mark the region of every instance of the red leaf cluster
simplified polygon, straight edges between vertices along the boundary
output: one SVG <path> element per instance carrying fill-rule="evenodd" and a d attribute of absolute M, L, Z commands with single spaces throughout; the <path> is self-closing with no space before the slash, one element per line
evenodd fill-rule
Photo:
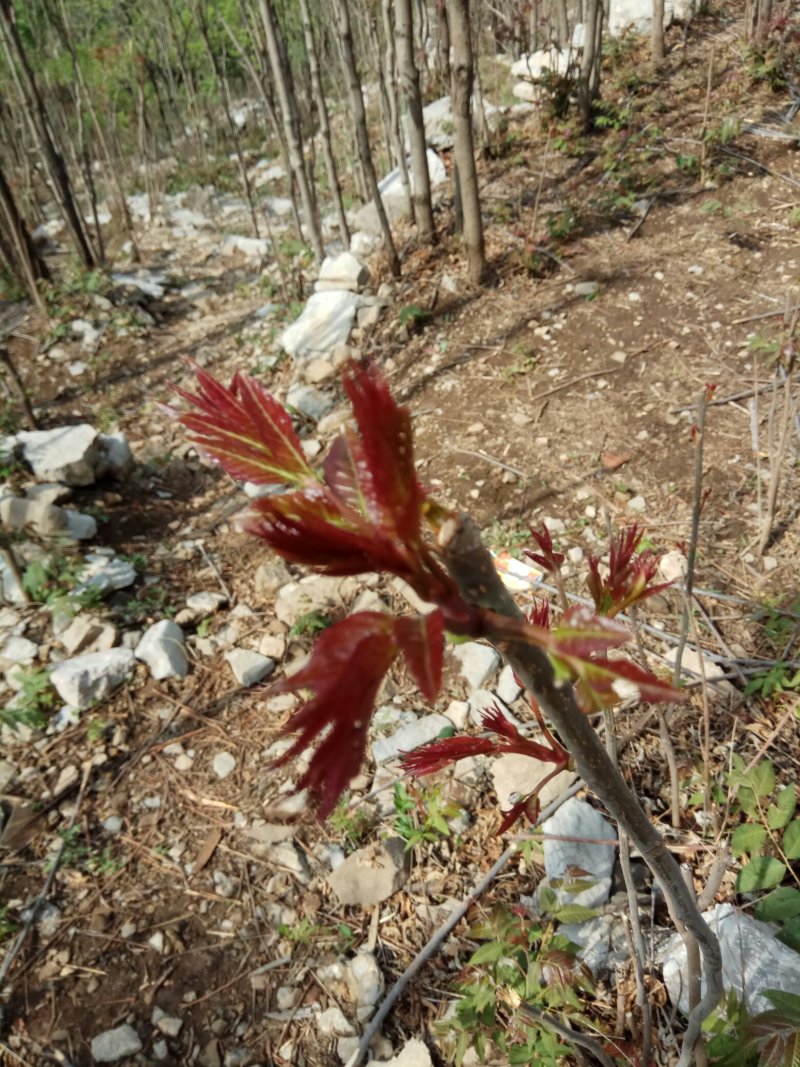
<path fill-rule="evenodd" d="M 589 570 L 588 586 L 598 613 L 602 615 L 613 616 L 623 611 L 628 607 L 669 587 L 670 583 L 650 585 L 658 569 L 658 559 L 649 549 L 637 554 L 643 535 L 636 523 L 621 532 L 610 546 L 607 577 L 603 578 L 600 573 L 600 558 L 591 556 L 588 560 Z"/>
<path fill-rule="evenodd" d="M 565 560 L 565 554 L 555 551 L 551 536 L 547 527 L 544 523 L 540 529 L 531 527 L 530 531 L 532 536 L 539 546 L 540 551 L 536 554 L 527 549 L 523 550 L 525 555 L 541 566 L 546 572 L 554 574 L 558 571 Z"/>
<path fill-rule="evenodd" d="M 300 789 L 307 788 L 321 820 L 327 818 L 363 762 L 369 725 L 379 689 L 387 672 L 398 654 L 403 653 L 410 671 L 428 699 L 436 699 L 441 683 L 443 637 L 442 620 L 439 611 L 420 618 L 395 619 L 379 612 L 361 612 L 350 616 L 327 629 L 318 638 L 309 661 L 303 669 L 271 686 L 268 692 L 275 694 L 311 689 L 314 695 L 289 718 L 285 730 L 300 733 L 293 745 L 276 763 L 282 765 L 316 742 L 316 747 L 307 770 L 298 783 Z"/>

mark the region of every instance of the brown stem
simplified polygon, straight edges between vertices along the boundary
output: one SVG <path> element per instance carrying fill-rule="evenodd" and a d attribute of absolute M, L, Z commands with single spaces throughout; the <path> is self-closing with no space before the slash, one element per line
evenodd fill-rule
<path fill-rule="evenodd" d="M 689 1067 L 703 1020 L 717 1004 L 722 994 L 721 957 L 718 941 L 701 916 L 694 896 L 682 879 L 679 866 L 625 782 L 618 768 L 609 758 L 593 727 L 576 705 L 571 685 L 556 680 L 550 660 L 544 651 L 506 633 L 493 638 L 524 685 L 535 693 L 544 711 L 572 756 L 578 773 L 629 837 L 651 869 L 664 894 L 672 917 L 682 922 L 700 944 L 706 971 L 706 993 L 689 1018 L 677 1067 Z M 467 516 L 463 515 L 444 524 L 440 530 L 439 543 L 447 569 L 468 602 L 485 610 L 518 619 L 522 614 L 496 572 L 491 555 L 482 543 L 478 530 Z"/>

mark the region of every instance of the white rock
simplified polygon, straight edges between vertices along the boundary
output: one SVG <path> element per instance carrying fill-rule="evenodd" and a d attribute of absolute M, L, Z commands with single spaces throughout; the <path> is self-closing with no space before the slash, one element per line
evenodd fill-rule
<path fill-rule="evenodd" d="M 225 654 L 225 658 L 229 665 L 239 685 L 249 687 L 258 683 L 273 672 L 276 665 L 273 659 L 248 649 L 234 648 Z"/>
<path fill-rule="evenodd" d="M 368 284 L 370 279 L 370 271 L 366 264 L 350 251 L 346 251 L 334 256 L 326 256 L 321 266 L 319 277 L 315 285 L 315 292 L 335 290 L 347 290 L 353 292 L 358 292 Z"/>
<path fill-rule="evenodd" d="M 638 513 L 644 513 L 646 509 L 646 501 L 642 495 L 636 495 L 627 502 L 627 510 Z"/>
<path fill-rule="evenodd" d="M 220 250 L 223 255 L 232 255 L 238 252 L 250 259 L 263 259 L 270 255 L 272 246 L 270 241 L 266 239 L 234 235 L 228 235 L 223 239 Z"/>
<path fill-rule="evenodd" d="M 468 642 L 453 646 L 453 656 L 459 661 L 461 674 L 467 682 L 471 690 L 479 689 L 494 672 L 500 664 L 500 656 L 492 647 L 476 642 Z"/>
<path fill-rule="evenodd" d="M 616 849 L 614 845 L 594 843 L 592 839 L 617 840 L 616 829 L 594 808 L 583 800 L 573 797 L 564 803 L 541 827 L 545 837 L 543 849 L 545 868 L 548 880 L 563 879 L 569 868 L 588 872 L 587 879 L 595 882 L 593 886 L 576 894 L 561 887 L 555 890 L 560 903 L 575 903 L 589 907 L 598 907 L 608 899 Z M 586 880 L 582 874 L 579 880 Z M 553 839 L 570 838 L 574 840 Z"/>
<path fill-rule="evenodd" d="M 426 1045 L 420 1039 L 414 1038 L 405 1044 L 398 1054 L 389 1060 L 385 1061 L 383 1067 L 432 1067 L 432 1061 L 430 1053 Z"/>
<path fill-rule="evenodd" d="M 541 780 L 553 770 L 553 764 L 543 763 L 521 754 L 512 753 L 500 756 L 492 761 L 490 772 L 500 808 L 504 811 L 508 810 L 520 799 L 532 791 Z M 538 795 L 541 807 L 545 808 L 570 786 L 575 779 L 575 773 L 568 771 L 563 771 L 544 786 Z"/>
<path fill-rule="evenodd" d="M 59 634 L 60 642 L 68 654 L 72 656 L 88 652 L 95 652 L 109 649 L 114 646 L 117 636 L 117 630 L 113 625 L 93 616 L 79 614 L 73 618 L 68 627 Z"/>
<path fill-rule="evenodd" d="M 74 336 L 81 338 L 83 348 L 90 351 L 94 349 L 102 336 L 102 332 L 86 319 L 75 319 L 70 324 L 70 328 Z"/>
<path fill-rule="evenodd" d="M 332 292 L 320 292 L 312 294 L 299 318 L 284 331 L 278 342 L 287 354 L 297 359 L 303 360 L 326 354 L 339 345 L 345 344 L 349 336 L 359 302 L 358 294 L 341 290 Z"/>
<path fill-rule="evenodd" d="M 725 671 L 721 665 L 700 654 L 695 650 L 687 646 L 683 651 L 681 658 L 681 673 L 687 677 L 695 680 L 704 676 L 707 681 L 714 681 L 721 678 Z M 674 666 L 676 662 L 678 650 L 675 646 L 665 652 L 664 658 L 667 663 Z"/>
<path fill-rule="evenodd" d="M 317 1027 L 322 1034 L 328 1036 L 353 1036 L 356 1032 L 354 1027 L 348 1020 L 338 1006 L 332 1006 L 318 1015 L 316 1019 Z"/>
<path fill-rule="evenodd" d="M 135 650 L 136 658 L 145 663 L 154 679 L 159 680 L 176 677 L 183 678 L 188 674 L 189 666 L 185 649 L 185 637 L 183 631 L 174 621 L 165 619 L 151 625 L 145 632 Z"/>
<path fill-rule="evenodd" d="M 90 485 L 94 483 L 100 454 L 96 431 L 87 423 L 43 431 L 23 431 L 17 435 L 24 458 L 40 481 L 61 483 L 73 487 Z"/>
<path fill-rule="evenodd" d="M 22 636 L 13 635 L 7 638 L 0 649 L 0 661 L 4 661 L 8 664 L 31 664 L 37 656 L 38 650 L 36 643 Z"/>
<path fill-rule="evenodd" d="M 401 173 L 399 168 L 395 168 L 384 177 L 379 183 L 379 189 L 382 197 L 397 198 L 404 197 L 404 192 Z M 432 149 L 427 148 L 427 158 L 430 186 L 433 188 L 446 182 L 448 178 L 446 169 L 441 159 Z M 410 189 L 413 195 L 415 187 L 415 180 L 412 162 L 410 157 L 407 161 L 407 167 Z"/>
<path fill-rule="evenodd" d="M 703 916 L 719 938 L 722 957 L 723 984 L 726 991 L 733 990 L 739 998 L 745 997 L 748 1010 L 754 1014 L 774 1007 L 763 994 L 767 988 L 795 993 L 800 989 L 800 954 L 777 940 L 774 929 L 768 924 L 761 922 L 725 903 L 717 905 Z M 679 936 L 675 935 L 661 950 L 664 978 L 671 999 L 686 1014 L 688 1007 L 688 993 L 686 972 L 686 950 Z"/>
<path fill-rule="evenodd" d="M 214 592 L 204 591 L 189 595 L 186 599 L 186 606 L 198 615 L 203 617 L 212 615 L 218 611 L 221 607 L 227 603 L 227 597 L 220 593 Z"/>
<path fill-rule="evenodd" d="M 91 588 L 96 589 L 102 594 L 126 588 L 136 581 L 136 571 L 132 564 L 127 561 L 99 554 L 89 553 L 86 557 L 85 565 L 78 571 L 79 583 L 73 588 L 73 593 L 77 596 Z"/>
<path fill-rule="evenodd" d="M 384 976 L 372 952 L 361 950 L 346 964 L 346 978 L 351 995 L 357 1006 L 372 1005 L 376 1004 L 382 995 L 384 988 Z"/>
<path fill-rule="evenodd" d="M 685 576 L 688 570 L 688 561 L 684 553 L 676 549 L 663 554 L 659 559 L 658 566 L 660 577 L 663 581 L 672 582 L 680 582 Z"/>
<path fill-rule="evenodd" d="M 91 1042 L 91 1054 L 94 1061 L 102 1063 L 115 1062 L 126 1057 L 132 1056 L 143 1050 L 143 1044 L 136 1031 L 129 1024 L 124 1024 L 111 1030 L 105 1031 L 94 1037 Z"/>
<path fill-rule="evenodd" d="M 469 704 L 465 701 L 451 701 L 444 713 L 451 721 L 457 730 L 462 730 L 467 726 L 469 711 Z"/>
<path fill-rule="evenodd" d="M 574 943 L 581 946 L 578 956 L 589 968 L 596 978 L 608 974 L 612 961 L 612 936 L 615 927 L 619 922 L 619 917 L 615 915 L 601 915 L 581 923 L 568 924 L 560 923 L 558 929 L 559 934 L 564 936 Z M 626 952 L 619 961 L 623 962 L 627 955 Z"/>
<path fill-rule="evenodd" d="M 368 256 L 375 252 L 380 245 L 380 238 L 375 234 L 359 231 L 351 233 L 350 246 L 350 250 L 355 254 L 361 256 Z"/>
<path fill-rule="evenodd" d="M 397 837 L 356 850 L 327 877 L 328 884 L 343 905 L 365 907 L 380 903 L 388 899 L 404 885 L 408 877 L 409 864 L 403 841 Z"/>
<path fill-rule="evenodd" d="M 510 665 L 506 665 L 501 672 L 496 688 L 497 696 L 506 704 L 511 704 L 518 698 L 523 691 L 523 687 L 516 680 L 513 669 Z"/>
<path fill-rule="evenodd" d="M 27 530 L 41 537 L 50 537 L 64 535 L 68 532 L 68 522 L 65 510 L 44 500 L 4 496 L 0 501 L 0 521 L 11 530 L 19 531 Z"/>
<path fill-rule="evenodd" d="M 120 648 L 92 653 L 63 661 L 52 668 L 50 675 L 51 683 L 65 703 L 80 710 L 84 710 L 104 698 L 126 679 L 135 666 L 135 656 L 131 650 Z"/>
<path fill-rule="evenodd" d="M 225 779 L 235 770 L 237 761 L 235 757 L 229 752 L 224 751 L 215 755 L 212 764 L 212 768 L 216 776 L 220 779 Z"/>
<path fill-rule="evenodd" d="M 453 722 L 442 714 L 431 714 L 402 727 L 389 737 L 376 739 L 372 744 L 372 755 L 376 764 L 384 763 L 402 753 L 412 751 L 422 745 L 437 738 L 444 729 L 452 732 Z"/>

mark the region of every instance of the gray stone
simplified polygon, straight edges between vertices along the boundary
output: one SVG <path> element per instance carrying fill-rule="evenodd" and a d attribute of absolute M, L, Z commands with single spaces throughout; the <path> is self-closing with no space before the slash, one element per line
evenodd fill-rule
<path fill-rule="evenodd" d="M 121 432 L 110 434 L 98 434 L 98 444 L 100 452 L 98 471 L 104 473 L 109 473 L 115 478 L 121 480 L 131 473 L 135 466 L 134 458 L 129 444 L 126 435 Z"/>
<path fill-rule="evenodd" d="M 343 290 L 331 292 L 320 292 L 312 294 L 298 319 L 287 328 L 279 339 L 279 344 L 293 359 L 304 360 L 326 354 L 339 345 L 345 344 L 349 336 L 359 302 L 358 294 Z"/>
<path fill-rule="evenodd" d="M 22 454 L 38 480 L 49 482 L 56 482 L 73 487 L 90 485 L 94 483 L 100 454 L 96 431 L 87 423 L 43 431 L 24 431 L 18 434 L 18 439 L 22 446 Z"/>
<path fill-rule="evenodd" d="M 523 796 L 531 792 L 541 780 L 553 770 L 553 764 L 544 763 L 527 756 L 515 753 L 501 755 L 492 762 L 490 770 L 496 795 L 502 810 L 508 810 Z M 541 808 L 546 807 L 575 781 L 575 773 L 568 771 L 562 771 L 542 788 L 539 794 Z"/>
<path fill-rule="evenodd" d="M 295 384 L 288 392 L 286 399 L 286 404 L 311 420 L 317 422 L 334 407 L 333 397 L 309 385 Z"/>
<path fill-rule="evenodd" d="M 25 494 L 28 499 L 40 501 L 52 504 L 57 504 L 64 500 L 69 498 L 72 494 L 72 488 L 56 483 L 42 483 L 30 486 L 25 490 Z"/>
<path fill-rule="evenodd" d="M 595 977 L 601 977 L 608 973 L 613 962 L 612 953 L 615 960 L 618 956 L 616 929 L 620 924 L 620 917 L 613 915 L 601 915 L 581 923 L 567 924 L 559 924 L 558 933 L 566 937 L 581 948 L 577 955 L 589 968 Z M 620 962 L 627 958 L 627 947 L 624 940 L 624 929 L 619 929 L 622 939 Z"/>
<path fill-rule="evenodd" d="M 452 732 L 453 724 L 451 720 L 443 715 L 435 713 L 423 717 L 402 727 L 389 737 L 378 739 L 372 742 L 372 756 L 377 765 L 395 758 L 402 753 L 409 752 L 436 738 L 445 730 Z"/>
<path fill-rule="evenodd" d="M 357 1006 L 374 1005 L 379 1001 L 384 989 L 384 976 L 372 952 L 362 950 L 349 960 L 346 966 L 346 977 L 350 993 Z"/>
<path fill-rule="evenodd" d="M 573 290 L 576 296 L 589 298 L 594 296 L 599 290 L 599 284 L 595 281 L 586 281 L 576 283 Z"/>
<path fill-rule="evenodd" d="M 95 538 L 97 533 L 97 521 L 93 516 L 87 515 L 72 509 L 64 509 L 64 513 L 67 525 L 67 532 L 70 537 L 75 540 L 91 540 Z"/>
<path fill-rule="evenodd" d="M 143 1050 L 143 1044 L 136 1031 L 129 1024 L 124 1024 L 111 1030 L 105 1031 L 94 1037 L 91 1042 L 91 1055 L 96 1062 L 106 1063 L 115 1062 L 126 1057 L 135 1055 Z"/>
<path fill-rule="evenodd" d="M 687 573 L 688 567 L 688 561 L 684 553 L 676 549 L 663 554 L 659 559 L 658 563 L 659 577 L 666 582 L 682 582 Z"/>
<path fill-rule="evenodd" d="M 145 632 L 135 651 L 136 658 L 145 663 L 154 679 L 159 680 L 176 677 L 183 678 L 188 674 L 189 666 L 185 648 L 185 637 L 181 628 L 174 621 L 165 619 L 151 625 Z"/>
<path fill-rule="evenodd" d="M 216 776 L 220 779 L 225 779 L 236 769 L 236 758 L 230 752 L 224 751 L 216 754 L 212 762 L 212 768 Z"/>
<path fill-rule="evenodd" d="M 379 237 L 383 232 L 374 202 L 371 201 L 354 213 L 352 220 L 352 228 L 356 231 L 361 231 Z M 392 195 L 383 193 L 381 198 L 390 226 L 393 227 L 399 221 L 410 216 L 410 211 L 407 199 L 403 193 Z"/>
<path fill-rule="evenodd" d="M 481 688 L 486 680 L 490 677 L 500 664 L 500 656 L 492 647 L 473 641 L 457 645 L 453 649 L 453 655 L 459 662 L 461 674 L 467 682 L 470 690 L 476 690 Z"/>
<path fill-rule="evenodd" d="M 63 535 L 68 532 L 68 522 L 65 510 L 44 500 L 6 496 L 0 499 L 0 521 L 9 528 L 17 531 L 28 530 L 43 538 Z"/>
<path fill-rule="evenodd" d="M 644 513 L 647 507 L 645 499 L 642 495 L 637 495 L 628 500 L 627 505 L 627 510 L 637 513 Z"/>
<path fill-rule="evenodd" d="M 509 704 L 513 703 L 520 695 L 523 691 L 523 687 L 516 680 L 513 669 L 510 665 L 506 665 L 501 672 L 496 688 L 497 695 L 504 703 Z"/>
<path fill-rule="evenodd" d="M 127 649 L 119 648 L 92 653 L 63 661 L 52 668 L 50 675 L 51 683 L 65 703 L 80 710 L 84 710 L 104 698 L 125 680 L 134 668 L 136 660 L 133 652 Z"/>
<path fill-rule="evenodd" d="M 328 876 L 327 881 L 342 905 L 366 907 L 380 903 L 389 898 L 404 885 L 408 877 L 409 857 L 404 848 L 404 842 L 399 838 L 391 838 L 353 852 L 341 865 Z"/>
<path fill-rule="evenodd" d="M 584 871 L 577 880 L 590 880 L 595 884 L 579 893 L 572 893 L 562 887 L 554 889 L 560 903 L 574 903 L 588 907 L 598 907 L 608 899 L 616 850 L 614 845 L 597 843 L 593 840 L 617 840 L 616 829 L 594 808 L 583 800 L 573 797 L 564 803 L 541 827 L 545 837 L 543 849 L 546 874 L 549 881 L 572 877 L 567 871 Z"/>
<path fill-rule="evenodd" d="M 327 256 L 324 260 L 321 267 L 319 277 L 315 285 L 315 291 L 320 292 L 334 290 L 348 290 L 352 292 L 358 292 L 368 284 L 370 279 L 370 271 L 366 264 L 350 251 L 346 251 L 334 256 Z"/>
<path fill-rule="evenodd" d="M 772 927 L 725 903 L 717 905 L 703 916 L 719 939 L 722 958 L 723 984 L 726 991 L 733 990 L 739 998 L 744 997 L 749 1012 L 757 1013 L 774 1007 L 764 995 L 764 990 L 772 989 L 795 993 L 800 989 L 800 954 L 778 940 Z M 661 950 L 664 979 L 671 999 L 685 1014 L 688 1009 L 688 997 L 685 948 L 679 936 L 675 935 Z"/>
<path fill-rule="evenodd" d="M 258 683 L 274 671 L 276 664 L 274 660 L 249 649 L 235 648 L 225 654 L 225 658 L 240 686 L 249 687 Z"/>

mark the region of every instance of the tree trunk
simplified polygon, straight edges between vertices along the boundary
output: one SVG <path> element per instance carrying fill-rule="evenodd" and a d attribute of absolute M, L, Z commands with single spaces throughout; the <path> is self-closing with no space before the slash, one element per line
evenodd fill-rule
<path fill-rule="evenodd" d="M 304 162 L 300 134 L 290 94 L 287 72 L 283 64 L 278 39 L 278 31 L 271 0 L 259 0 L 259 6 L 265 33 L 268 55 L 280 106 L 288 154 L 292 172 L 296 181 L 305 218 L 305 223 L 316 261 L 320 262 L 325 254 L 317 218 L 315 203 Z"/>
<path fill-rule="evenodd" d="M 757 0 L 755 31 L 754 32 L 754 43 L 761 48 L 766 42 L 770 27 L 772 12 L 773 0 Z"/>
<path fill-rule="evenodd" d="M 600 56 L 598 38 L 598 22 L 602 28 L 602 6 L 600 0 L 587 0 L 584 36 L 584 50 L 578 86 L 578 106 L 580 119 L 584 130 L 588 131 L 592 124 L 592 104 L 599 90 L 599 66 Z"/>
<path fill-rule="evenodd" d="M 42 299 L 36 283 L 41 280 L 52 281 L 48 266 L 37 250 L 26 223 L 19 210 L 11 188 L 0 167 L 0 207 L 5 225 L 3 228 L 5 236 L 9 237 L 13 248 L 14 263 L 21 280 L 25 283 L 32 299 L 38 307 L 42 308 Z"/>
<path fill-rule="evenodd" d="M 653 0 L 652 48 L 652 59 L 655 66 L 659 65 L 665 58 L 666 54 L 664 28 L 665 7 L 664 0 Z"/>
<path fill-rule="evenodd" d="M 467 255 L 470 279 L 478 285 L 484 281 L 486 273 L 484 241 L 472 129 L 471 109 L 473 80 L 473 63 L 468 0 L 447 0 L 448 19 L 453 46 L 453 60 L 451 86 L 451 102 L 454 124 L 454 153 L 459 191 L 463 214 L 463 238 Z"/>
<path fill-rule="evenodd" d="M 351 105 L 356 133 L 358 152 L 382 231 L 390 269 L 394 278 L 399 278 L 401 274 L 399 260 L 394 243 L 388 218 L 381 198 L 375 169 L 371 153 L 362 91 L 355 59 L 349 13 L 346 0 L 334 0 L 334 7 L 338 20 L 339 42 L 342 49 L 345 70 L 349 85 Z"/>
<path fill-rule="evenodd" d="M 399 83 L 407 105 L 409 121 L 408 128 L 412 164 L 413 182 L 414 216 L 420 240 L 432 244 L 435 239 L 430 182 L 427 158 L 427 149 L 418 71 L 414 58 L 412 13 L 411 0 L 395 0 L 395 21 Z"/>
<path fill-rule="evenodd" d="M 321 78 L 318 53 L 308 4 L 308 0 L 300 0 L 300 8 L 310 72 L 312 91 L 319 121 L 324 160 L 331 194 L 333 198 L 341 236 L 345 246 L 349 246 L 350 233 L 343 202 L 341 189 L 332 147 L 332 140 L 328 109 Z"/>
<path fill-rule="evenodd" d="M 292 217 L 299 242 L 304 242 L 304 235 L 297 205 L 297 193 L 287 147 L 280 124 L 279 125 L 273 104 L 266 90 L 264 76 L 260 77 L 251 59 L 237 38 L 233 30 L 224 17 L 220 16 L 221 23 L 238 53 L 256 91 L 260 95 L 264 109 L 278 145 L 282 164 L 290 181 L 290 199 L 292 207 Z M 253 25 L 251 29 L 255 35 L 258 25 Z"/>
<path fill-rule="evenodd" d="M 29 95 L 30 112 L 42 155 L 65 218 L 84 266 L 91 271 L 96 265 L 95 255 L 90 246 L 74 197 L 68 173 L 63 158 L 57 149 L 51 136 L 46 108 L 18 31 L 12 0 L 0 0 L 0 15 L 22 72 Z"/>

